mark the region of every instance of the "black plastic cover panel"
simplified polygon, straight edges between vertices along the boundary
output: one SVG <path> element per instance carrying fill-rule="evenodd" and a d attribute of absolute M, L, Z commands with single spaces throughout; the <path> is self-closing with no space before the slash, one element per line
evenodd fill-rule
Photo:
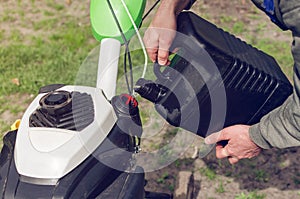
<path fill-rule="evenodd" d="M 293 88 L 289 81 L 279 67 L 274 58 L 244 42 L 191 12 L 182 12 L 178 18 L 178 31 L 186 36 L 186 40 L 177 35 L 174 41 L 172 48 L 177 48 L 180 55 L 176 55 L 172 60 L 171 66 L 164 68 L 161 75 L 157 76 L 156 83 L 165 87 L 170 88 L 170 90 L 161 101 L 156 104 L 157 111 L 171 124 L 175 126 L 179 126 L 190 131 L 194 132 L 203 137 L 224 127 L 236 124 L 246 124 L 250 125 L 259 122 L 262 117 L 269 112 L 282 104 L 292 92 Z M 226 96 L 225 111 L 225 121 L 216 119 L 212 125 L 212 100 L 211 96 L 217 96 L 218 89 L 222 86 L 225 91 Z M 209 54 L 216 66 L 221 78 L 221 82 L 214 73 L 201 74 L 199 71 L 209 71 L 209 66 L 201 66 L 197 65 L 197 49 L 203 49 Z M 184 104 L 178 105 L 180 101 L 184 101 Z M 208 81 L 213 88 L 207 86 Z M 178 93 L 174 99 L 175 90 Z M 194 94 L 194 96 L 191 95 L 191 89 Z"/>

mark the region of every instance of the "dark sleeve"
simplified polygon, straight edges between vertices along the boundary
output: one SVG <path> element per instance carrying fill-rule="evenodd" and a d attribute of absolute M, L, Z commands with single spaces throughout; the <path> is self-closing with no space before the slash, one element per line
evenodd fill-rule
<path fill-rule="evenodd" d="M 281 18 L 283 25 L 292 32 L 293 38 L 292 47 L 291 51 L 294 59 L 294 73 L 293 77 L 294 83 L 294 91 L 292 95 L 287 99 L 283 105 L 264 116 L 258 124 L 254 125 L 250 128 L 250 136 L 253 141 L 259 146 L 266 149 L 272 147 L 283 148 L 295 146 L 300 146 L 300 0 L 277 0 L 275 6 L 276 11 L 277 9 L 277 15 L 280 14 L 279 18 Z"/>
<path fill-rule="evenodd" d="M 190 0 L 189 4 L 183 9 L 185 10 L 189 10 L 192 6 L 196 0 Z"/>

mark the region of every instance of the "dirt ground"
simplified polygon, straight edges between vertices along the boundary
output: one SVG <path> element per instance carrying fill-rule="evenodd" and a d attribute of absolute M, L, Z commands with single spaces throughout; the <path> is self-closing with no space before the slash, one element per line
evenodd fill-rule
<path fill-rule="evenodd" d="M 300 198 L 300 170 L 298 165 L 300 148 L 293 148 L 281 150 L 275 149 L 263 151 L 261 155 L 255 159 L 240 161 L 237 165 L 233 166 L 229 165 L 227 160 L 217 160 L 213 152 L 204 158 L 192 158 L 195 149 L 193 144 L 182 157 L 163 169 L 146 174 L 147 183 L 146 190 L 150 191 L 170 193 L 174 193 L 176 186 L 179 171 L 192 171 L 195 179 L 195 183 L 194 195 L 201 199 L 234 198 L 268 198 L 266 199 Z M 219 0 L 213 1 L 203 0 L 199 0 L 194 6 L 192 10 L 205 17 L 209 17 L 211 21 L 221 26 L 231 26 L 238 21 L 242 21 L 250 27 L 247 34 L 256 34 L 257 29 L 254 28 L 261 24 L 266 24 L 261 35 L 264 37 L 271 37 L 275 39 L 290 42 L 291 40 L 289 33 L 281 33 L 279 29 L 273 25 L 265 15 L 257 11 L 250 1 L 226 0 Z M 30 95 L 18 96 L 14 95 L 5 97 L 12 100 L 19 98 L 14 104 L 20 106 L 20 111 L 16 114 L 5 112 L 0 115 L 0 119 L 8 123 L 10 123 L 21 116 L 23 112 L 28 105 L 33 96 Z M 88 6 L 82 5 L 81 1 L 74 1 L 69 5 L 66 4 L 70 1 L 65 1 L 66 5 L 70 14 L 82 15 L 85 24 L 88 16 Z M 13 9 L 17 1 L 0 0 L 0 17 L 2 17 L 6 10 Z M 12 27 L 16 27 L 19 22 L 15 21 L 13 25 L 1 21 L 0 28 L 8 34 Z M 39 19 L 44 16 L 38 16 L 33 13 L 30 14 L 30 6 L 24 6 L 25 15 L 32 20 Z M 20 31 L 29 34 L 44 34 L 34 31 L 29 27 L 25 29 L 21 27 Z M 47 8 L 41 1 L 36 1 L 40 9 Z M 224 16 L 230 16 L 233 18 L 228 22 L 224 21 Z M 246 33 L 241 33 L 238 37 L 245 38 Z M 257 15 L 254 21 L 250 16 Z M 147 2 L 149 5 L 155 1 L 152 0 Z M 4 45 L 6 41 L 2 41 L 0 45 Z M 30 0 L 24 2 L 30 4 Z"/>

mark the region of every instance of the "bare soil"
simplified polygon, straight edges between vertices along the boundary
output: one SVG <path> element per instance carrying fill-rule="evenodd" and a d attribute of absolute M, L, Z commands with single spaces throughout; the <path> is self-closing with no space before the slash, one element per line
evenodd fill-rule
<path fill-rule="evenodd" d="M 300 170 L 298 165 L 300 148 L 293 148 L 281 150 L 275 149 L 263 151 L 261 155 L 254 159 L 240 161 L 237 165 L 232 166 L 225 160 L 217 160 L 213 152 L 204 158 L 200 159 L 190 158 L 196 149 L 192 145 L 181 158 L 163 169 L 146 174 L 147 183 L 146 188 L 149 191 L 173 193 L 176 188 L 177 179 L 179 171 L 187 170 L 194 172 L 195 182 L 194 196 L 202 199 L 215 198 L 234 198 L 239 195 L 255 192 L 260 195 L 263 194 L 267 199 L 296 198 L 300 198 Z M 291 42 L 290 33 L 283 33 L 274 25 L 269 20 L 264 14 L 258 11 L 250 1 L 226 0 L 218 0 L 214 1 L 204 0 L 199 0 L 194 6 L 192 10 L 200 15 L 204 17 L 209 17 L 210 21 L 222 27 L 232 27 L 235 22 L 241 21 L 249 26 L 248 32 L 242 33 L 238 36 L 242 38 L 246 38 L 246 34 L 256 35 L 258 30 L 256 27 L 261 24 L 265 24 L 264 28 L 260 31 L 259 35 L 267 38 L 271 37 L 275 40 L 279 40 Z M 33 28 L 32 24 L 37 20 L 41 20 L 45 16 L 37 12 L 33 12 L 32 1 L 25 0 L 20 2 L 24 14 L 20 14 L 16 13 L 14 20 L 5 21 L 1 19 L 0 30 L 6 35 L 8 35 L 17 28 L 23 34 L 47 34 Z M 6 123 L 11 123 L 16 119 L 20 118 L 33 96 L 27 95 L 22 96 L 16 95 L 4 96 L 16 106 L 20 108 L 18 113 L 13 113 L 6 111 L 0 114 L 0 120 Z M 57 4 L 61 4 L 67 7 L 67 12 L 71 15 L 77 16 L 82 16 L 80 23 L 88 23 L 88 2 L 74 1 L 69 5 L 68 2 L 54 0 Z M 19 7 L 17 1 L 0 0 L 0 18 L 5 17 L 5 13 L 14 11 Z M 43 1 L 35 1 L 35 8 L 45 11 L 51 9 Z M 231 20 L 224 22 L 224 16 L 231 16 Z M 20 24 L 24 17 L 28 23 L 27 25 Z M 0 41 L 2 46 L 10 41 Z M 148 0 L 149 6 L 155 0 Z M 254 20 L 252 15 L 258 15 Z M 63 27 L 63 19 L 62 18 L 61 24 Z"/>

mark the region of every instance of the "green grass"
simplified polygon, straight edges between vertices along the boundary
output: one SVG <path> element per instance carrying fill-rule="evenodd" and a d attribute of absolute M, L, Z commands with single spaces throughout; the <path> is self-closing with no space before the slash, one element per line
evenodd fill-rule
<path fill-rule="evenodd" d="M 5 31 L 4 30 L 0 30 L 0 40 L 3 40 L 4 39 L 4 35 Z"/>
<path fill-rule="evenodd" d="M 38 36 L 31 39 L 32 40 L 29 45 L 18 43 L 22 36 L 17 32 L 13 32 L 11 36 L 13 39 L 10 41 L 14 44 L 0 47 L 0 79 L 2 80 L 0 90 L 0 94 L 3 95 L 20 92 L 27 93 L 36 93 L 41 86 L 53 83 L 59 83 L 72 84 L 76 75 L 79 66 L 88 53 L 96 44 L 89 42 L 91 35 L 90 29 L 88 26 L 82 27 L 77 26 L 75 21 L 71 21 L 65 26 L 63 26 L 48 37 Z M 20 86 L 11 83 L 11 79 L 18 78 L 20 82 Z"/>
<path fill-rule="evenodd" d="M 10 12 L 5 10 L 0 19 L 0 22 L 13 22 L 17 20 L 15 16 L 11 13 Z"/>
<path fill-rule="evenodd" d="M 215 180 L 217 176 L 214 170 L 207 167 L 203 168 L 200 168 L 200 173 L 204 175 L 210 180 Z"/>
<path fill-rule="evenodd" d="M 231 16 L 225 15 L 221 15 L 219 18 L 221 24 L 226 24 L 231 23 L 235 21 L 237 21 Z"/>
<path fill-rule="evenodd" d="M 251 192 L 247 194 L 243 193 L 239 194 L 235 196 L 235 199 L 264 199 L 266 197 L 265 194 L 259 194 L 256 192 Z"/>
<path fill-rule="evenodd" d="M 238 34 L 240 34 L 244 32 L 245 30 L 245 26 L 243 22 L 237 21 L 239 22 L 235 22 L 233 26 L 233 30 L 232 28 L 233 33 Z"/>
<path fill-rule="evenodd" d="M 217 188 L 216 187 L 216 192 L 219 193 L 224 193 L 225 191 L 224 184 L 223 186 L 223 182 L 221 179 Z"/>
<path fill-rule="evenodd" d="M 19 43 L 17 42 L 22 42 L 23 40 L 23 36 L 21 32 L 19 30 L 15 29 L 16 30 L 12 30 L 9 38 L 10 42 Z"/>
<path fill-rule="evenodd" d="M 0 120 L 0 126 L 1 128 L 0 129 L 10 129 L 10 126 L 7 122 Z M 3 136 L 1 133 L 0 136 L 1 140 Z M 1 144 L 1 146 L 2 146 L 2 145 Z"/>
<path fill-rule="evenodd" d="M 55 16 L 55 13 L 47 10 L 44 11 L 44 16 Z"/>
<path fill-rule="evenodd" d="M 64 4 L 57 4 L 55 1 L 51 0 L 47 0 L 46 2 L 47 6 L 57 11 L 60 11 L 64 10 L 65 7 Z"/>
<path fill-rule="evenodd" d="M 258 169 L 260 170 L 255 170 L 254 174 L 255 172 L 255 178 L 256 180 L 261 182 L 265 182 L 269 181 L 269 179 L 268 175 L 266 171 L 262 170 Z"/>
<path fill-rule="evenodd" d="M 33 25 L 34 30 L 38 31 L 39 30 L 41 29 L 46 30 L 52 30 L 58 27 L 59 25 L 59 19 L 57 18 L 50 18 L 48 19 L 44 19 L 40 21 L 35 22 Z"/>
<path fill-rule="evenodd" d="M 25 20 L 20 20 L 24 22 L 21 26 L 27 29 L 32 29 L 32 34 L 24 34 L 16 27 L 9 32 L 0 31 L 0 39 L 6 41 L 6 44 L 0 46 L 0 76 L 1 82 L 0 91 L 0 95 L 6 95 L 16 93 L 36 93 L 40 87 L 49 84 L 56 83 L 73 84 L 78 69 L 84 59 L 97 43 L 93 38 L 89 24 L 78 24 L 79 19 L 60 12 L 64 9 L 64 3 L 58 4 L 51 0 L 47 0 L 46 5 L 53 10 L 49 11 L 38 10 L 45 16 L 39 20 L 35 20 L 31 23 Z M 19 0 L 17 8 L 14 12 L 5 11 L 0 21 L 4 22 L 16 21 L 16 15 L 27 18 L 22 10 L 23 2 Z M 20 82 L 20 86 L 10 83 L 13 78 L 17 78 Z M 35 8 L 35 0 L 31 0 L 32 8 Z M 38 32 L 35 35 L 34 31 Z"/>
<path fill-rule="evenodd" d="M 163 175 L 159 178 L 157 180 L 158 183 L 163 184 L 164 184 L 166 179 L 169 178 L 169 174 L 170 173 L 167 172 L 163 173 Z"/>

